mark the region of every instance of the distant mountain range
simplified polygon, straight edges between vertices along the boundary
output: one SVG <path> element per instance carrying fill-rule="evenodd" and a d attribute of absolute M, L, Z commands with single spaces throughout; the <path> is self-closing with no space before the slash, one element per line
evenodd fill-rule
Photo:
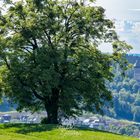
<path fill-rule="evenodd" d="M 140 54 L 130 53 L 131 54 L 127 54 L 130 55 L 135 56 L 139 56 L 140 58 Z"/>

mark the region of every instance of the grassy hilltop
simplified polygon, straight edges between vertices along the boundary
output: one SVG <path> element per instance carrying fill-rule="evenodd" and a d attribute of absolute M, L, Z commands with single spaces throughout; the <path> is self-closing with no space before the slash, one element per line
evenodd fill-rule
<path fill-rule="evenodd" d="M 96 131 L 77 129 L 70 129 L 58 126 L 50 125 L 42 125 L 18 124 L 8 124 L 4 125 L 0 125 L 0 140 L 138 140 L 138 139 L 130 137 L 124 136 L 119 135 L 105 132 Z"/>

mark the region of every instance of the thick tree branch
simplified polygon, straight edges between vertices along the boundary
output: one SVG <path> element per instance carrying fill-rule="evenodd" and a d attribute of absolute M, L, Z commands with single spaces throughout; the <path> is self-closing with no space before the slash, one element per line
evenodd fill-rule
<path fill-rule="evenodd" d="M 5 55 L 3 58 L 3 60 L 4 60 L 6 65 L 9 70 L 11 69 L 10 64 L 9 64 L 7 59 Z"/>
<path fill-rule="evenodd" d="M 52 43 L 50 35 L 48 34 L 46 30 L 44 30 L 45 33 L 47 37 L 49 46 L 53 47 L 53 43 Z"/>
<path fill-rule="evenodd" d="M 33 89 L 31 89 L 35 97 L 43 101 L 46 101 L 46 99 L 37 93 L 35 89 L 31 88 Z"/>
<path fill-rule="evenodd" d="M 38 48 L 38 46 L 36 38 L 32 37 L 34 38 L 32 38 L 34 42 L 33 49 L 34 50 Z"/>

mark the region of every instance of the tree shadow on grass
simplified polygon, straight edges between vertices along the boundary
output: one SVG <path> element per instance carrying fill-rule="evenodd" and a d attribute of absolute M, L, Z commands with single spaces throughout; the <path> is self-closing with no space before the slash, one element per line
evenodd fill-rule
<path fill-rule="evenodd" d="M 4 124 L 3 127 L 3 129 L 14 128 L 18 129 L 16 131 L 16 133 L 25 134 L 35 132 L 41 132 L 50 131 L 54 129 L 57 129 L 59 127 L 57 125 L 53 125 L 49 124 L 51 125 L 47 124 L 49 125 L 34 124 Z"/>

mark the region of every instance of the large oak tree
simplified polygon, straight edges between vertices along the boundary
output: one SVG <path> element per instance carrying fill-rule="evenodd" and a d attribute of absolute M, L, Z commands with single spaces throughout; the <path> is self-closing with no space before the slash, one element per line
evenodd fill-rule
<path fill-rule="evenodd" d="M 112 63 L 117 62 L 123 70 L 127 65 L 124 59 L 121 59 L 130 48 L 126 43 L 119 40 L 114 30 L 113 22 L 105 17 L 103 8 L 94 5 L 93 1 L 86 0 L 78 2 L 71 0 L 25 0 L 14 2 L 9 0 L 4 2 L 6 7 L 6 12 L 2 12 L 0 16 L 0 59 L 1 65 L 0 69 L 1 79 L 0 83 L 2 92 L 7 97 L 14 103 L 16 104 L 19 110 L 25 109 L 26 110 L 37 111 L 43 109 L 47 110 L 48 123 L 52 123 L 57 124 L 59 120 L 59 115 L 67 117 L 81 113 L 82 110 L 99 111 L 106 101 L 111 101 L 111 92 L 106 87 L 106 81 L 111 81 L 113 77 L 112 67 Z M 98 47 L 102 42 L 113 43 L 113 48 L 114 52 L 111 54 L 102 53 Z"/>

